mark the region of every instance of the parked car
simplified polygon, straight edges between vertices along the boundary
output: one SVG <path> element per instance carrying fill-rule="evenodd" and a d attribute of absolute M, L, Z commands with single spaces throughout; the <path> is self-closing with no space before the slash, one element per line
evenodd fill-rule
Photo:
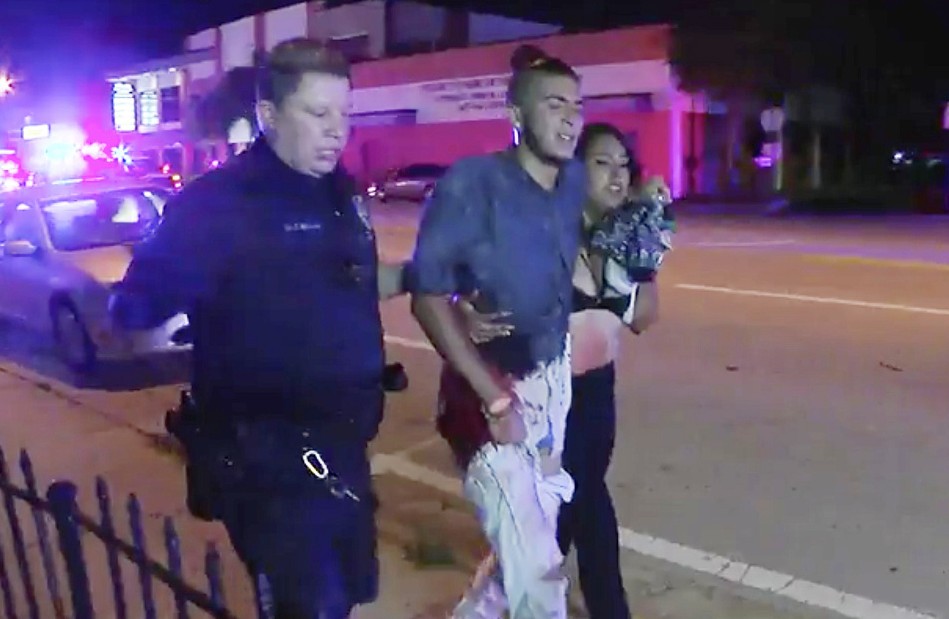
<path fill-rule="evenodd" d="M 0 195 L 0 317 L 52 337 L 58 355 L 67 366 L 79 373 L 91 372 L 100 360 L 128 360 L 146 355 L 181 351 L 189 348 L 187 316 L 178 314 L 156 329 L 139 332 L 125 332 L 113 325 L 108 312 L 108 300 L 111 287 L 123 278 L 131 259 L 131 247 L 146 236 L 159 221 L 165 203 L 171 195 L 171 188 L 138 179 L 96 179 L 39 185 Z"/>
<path fill-rule="evenodd" d="M 406 200 L 420 202 L 428 199 L 434 189 L 436 183 L 447 170 L 447 166 L 432 164 L 418 163 L 390 171 L 382 182 L 371 184 L 368 190 L 368 195 L 382 201 L 395 200 Z"/>

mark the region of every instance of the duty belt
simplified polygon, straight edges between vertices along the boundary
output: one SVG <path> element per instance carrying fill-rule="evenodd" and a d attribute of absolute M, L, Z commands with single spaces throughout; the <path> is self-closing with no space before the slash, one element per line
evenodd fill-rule
<path fill-rule="evenodd" d="M 324 459 L 318 450 L 310 448 L 305 448 L 302 457 L 303 462 L 308 471 L 319 480 L 323 481 L 334 498 L 347 498 L 360 503 L 360 499 L 345 482 L 330 470 Z"/>

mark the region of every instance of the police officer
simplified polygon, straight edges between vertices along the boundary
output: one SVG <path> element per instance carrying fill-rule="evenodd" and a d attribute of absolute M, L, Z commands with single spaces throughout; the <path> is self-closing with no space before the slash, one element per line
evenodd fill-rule
<path fill-rule="evenodd" d="M 344 619 L 356 605 L 373 601 L 377 593 L 378 564 L 367 445 L 377 432 L 383 409 L 383 339 L 378 301 L 402 293 L 402 266 L 378 263 L 374 234 L 349 176 L 337 165 L 349 134 L 350 70 L 344 57 L 311 39 L 296 39 L 277 44 L 259 70 L 257 114 L 263 135 L 249 149 L 220 168 L 197 179 L 167 204 L 164 218 L 152 236 L 136 248 L 133 262 L 111 301 L 113 318 L 127 329 L 149 328 L 180 311 L 188 312 L 194 344 L 191 396 L 178 424 L 189 460 L 189 494 L 200 494 L 202 516 L 223 521 L 237 552 L 253 574 L 267 576 L 278 619 Z"/>

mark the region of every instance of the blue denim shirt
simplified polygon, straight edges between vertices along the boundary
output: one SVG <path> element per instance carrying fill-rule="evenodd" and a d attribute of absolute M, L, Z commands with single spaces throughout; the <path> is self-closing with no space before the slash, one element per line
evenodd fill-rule
<path fill-rule="evenodd" d="M 453 165 L 438 184 L 422 218 L 413 263 L 413 293 L 439 295 L 477 291 L 480 311 L 508 311 L 515 334 L 478 346 L 486 359 L 503 371 L 521 376 L 561 355 L 565 345 L 571 301 L 571 277 L 579 246 L 586 181 L 583 165 L 575 160 L 564 165 L 554 189 L 548 192 L 536 183 L 518 163 L 512 151 L 466 158 Z"/>

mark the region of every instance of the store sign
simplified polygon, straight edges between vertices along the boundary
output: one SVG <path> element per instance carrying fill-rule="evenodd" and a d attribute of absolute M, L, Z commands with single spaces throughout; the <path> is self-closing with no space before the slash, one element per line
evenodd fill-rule
<path fill-rule="evenodd" d="M 506 92 L 509 79 L 508 74 L 498 76 L 483 76 L 440 81 L 420 84 L 421 98 L 419 109 L 419 122 L 439 122 L 496 118 L 503 117 L 506 106 Z"/>
<path fill-rule="evenodd" d="M 139 98 L 140 125 L 143 127 L 157 127 L 160 123 L 160 101 L 159 92 L 154 90 L 141 92 Z"/>
<path fill-rule="evenodd" d="M 132 132 L 136 130 L 136 107 L 134 87 L 132 84 L 125 82 L 118 82 L 113 84 L 112 100 L 113 124 L 116 131 L 121 132 Z"/>
<path fill-rule="evenodd" d="M 50 134 L 50 126 L 46 123 L 41 125 L 27 125 L 22 128 L 22 140 L 27 141 L 48 138 Z"/>

